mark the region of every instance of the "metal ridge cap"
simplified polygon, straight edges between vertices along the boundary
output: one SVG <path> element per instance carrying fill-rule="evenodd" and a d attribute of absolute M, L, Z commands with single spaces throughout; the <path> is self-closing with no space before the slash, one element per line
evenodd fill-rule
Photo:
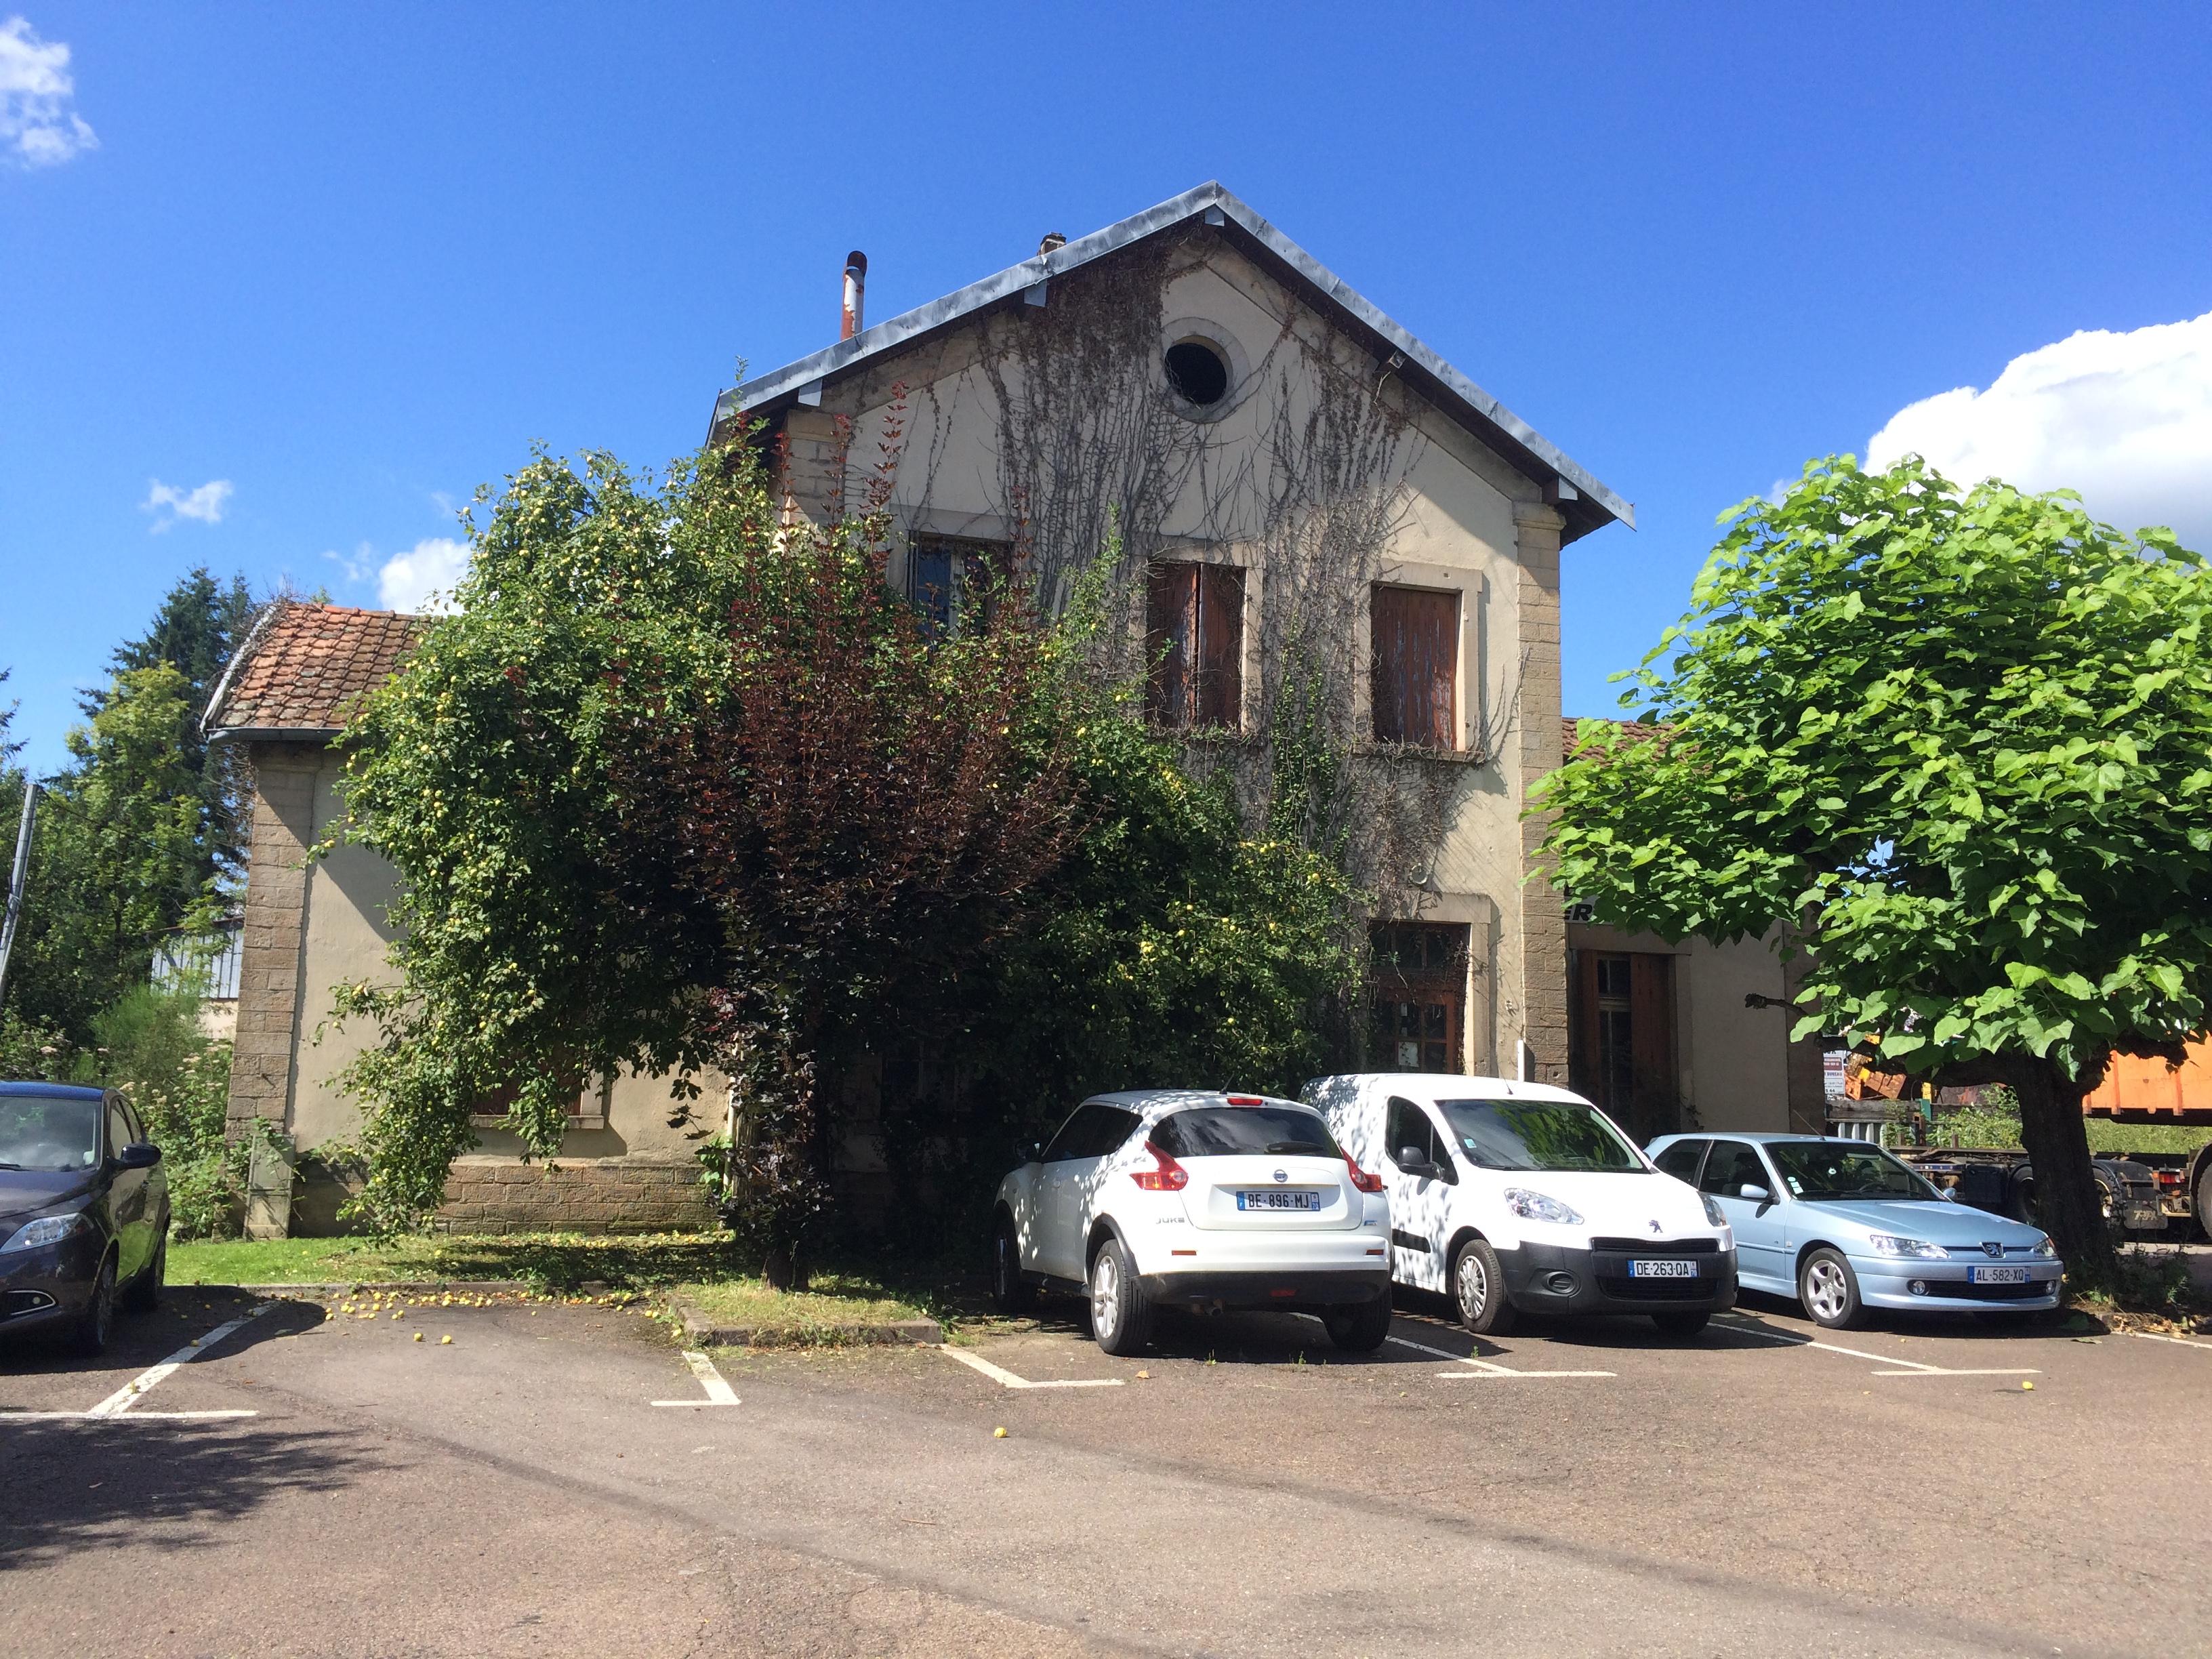
<path fill-rule="evenodd" d="M 714 423 L 841 370 L 870 356 L 1127 246 L 1208 207 L 1235 199 L 1216 181 L 1211 181 L 1046 253 L 1033 256 L 967 286 L 868 328 L 850 340 L 842 341 L 719 394 L 715 405 Z"/>
<path fill-rule="evenodd" d="M 269 623 L 282 610 L 295 603 L 290 598 L 282 595 L 273 599 L 263 610 L 223 670 L 198 721 L 203 736 L 208 742 L 216 741 L 216 729 L 211 724 L 230 690 L 234 676 L 251 654 Z"/>
<path fill-rule="evenodd" d="M 1403 353 L 1445 390 L 1616 520 L 1635 528 L 1634 507 L 1366 298 L 1217 179 L 1209 181 L 1054 250 L 1039 254 L 718 395 L 708 437 L 726 420 L 805 387 L 866 358 L 1127 246 L 1208 209 L 1215 209 L 1364 327 Z"/>

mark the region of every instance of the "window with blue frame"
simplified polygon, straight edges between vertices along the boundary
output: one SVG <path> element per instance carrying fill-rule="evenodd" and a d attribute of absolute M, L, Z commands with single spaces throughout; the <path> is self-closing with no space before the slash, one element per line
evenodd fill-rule
<path fill-rule="evenodd" d="M 1003 544 L 918 538 L 910 544 L 907 564 L 908 596 L 920 615 L 922 634 L 928 639 L 954 638 L 989 625 L 1009 566 L 1008 550 Z"/>

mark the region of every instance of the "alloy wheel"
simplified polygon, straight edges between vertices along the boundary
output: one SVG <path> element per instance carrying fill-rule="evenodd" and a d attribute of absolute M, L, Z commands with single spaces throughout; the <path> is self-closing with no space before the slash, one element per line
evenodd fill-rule
<path fill-rule="evenodd" d="M 1115 1336 L 1120 1315 L 1119 1265 L 1115 1254 L 1110 1248 L 1102 1250 L 1092 1269 L 1092 1317 L 1094 1334 L 1102 1343 L 1110 1343 Z"/>
<path fill-rule="evenodd" d="M 1848 1304 L 1848 1289 L 1844 1282 L 1842 1267 L 1835 1262 L 1825 1260 L 1814 1262 L 1807 1272 L 1805 1298 L 1811 1310 L 1820 1319 L 1830 1320 L 1840 1317 Z"/>

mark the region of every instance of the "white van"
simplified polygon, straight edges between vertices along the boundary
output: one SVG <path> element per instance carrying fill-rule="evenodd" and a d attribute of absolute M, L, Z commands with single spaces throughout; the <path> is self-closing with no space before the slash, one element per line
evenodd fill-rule
<path fill-rule="evenodd" d="M 1392 1279 L 1398 1284 L 1450 1295 L 1470 1332 L 1499 1335 L 1510 1329 L 1516 1311 L 1649 1315 L 1665 1334 L 1689 1336 L 1735 1302 L 1737 1283 L 1734 1237 L 1717 1206 L 1685 1182 L 1662 1172 L 1599 1109 L 1568 1090 L 1530 1082 L 1432 1073 L 1338 1075 L 1310 1081 L 1302 1097 L 1324 1112 L 1339 1142 L 1360 1165 L 1382 1176 L 1389 1203 Z"/>

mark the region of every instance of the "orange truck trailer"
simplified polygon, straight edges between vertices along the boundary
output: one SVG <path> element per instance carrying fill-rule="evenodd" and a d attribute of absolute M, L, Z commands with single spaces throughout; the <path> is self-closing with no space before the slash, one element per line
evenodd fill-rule
<path fill-rule="evenodd" d="M 2188 1045 L 2182 1065 L 2172 1067 L 2161 1059 L 2115 1055 L 2098 1087 L 2084 1100 L 2084 1113 L 2127 1125 L 2212 1126 L 2212 1038 L 2200 1037 Z M 2212 1237 L 2212 1142 L 2189 1153 L 2129 1153 L 2129 1159 L 2150 1170 L 2157 1183 L 2160 1207 L 2166 1216 L 2182 1219 L 2185 1231 L 2192 1215 L 2209 1237 Z"/>

